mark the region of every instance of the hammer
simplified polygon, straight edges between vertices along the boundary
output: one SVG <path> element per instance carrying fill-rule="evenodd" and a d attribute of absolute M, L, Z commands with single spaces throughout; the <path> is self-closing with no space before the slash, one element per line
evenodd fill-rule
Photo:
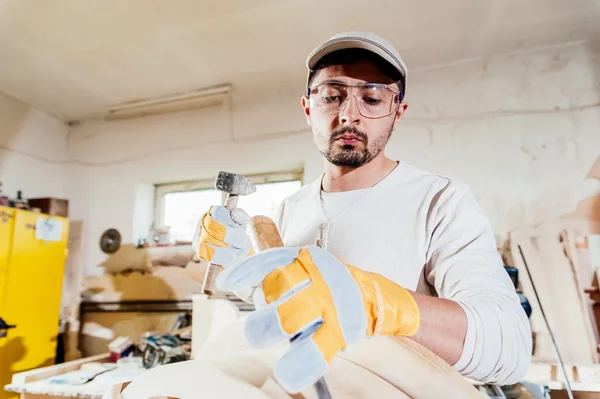
<path fill-rule="evenodd" d="M 248 232 L 254 253 L 257 254 L 270 248 L 281 247 L 284 245 L 275 223 L 268 217 L 259 215 L 251 218 L 248 224 Z M 321 377 L 314 385 L 317 395 L 319 399 L 331 399 L 331 395 L 323 377 Z"/>
<path fill-rule="evenodd" d="M 227 193 L 224 203 L 225 208 L 231 212 L 237 205 L 238 199 L 240 195 L 248 195 L 256 192 L 256 186 L 248 179 L 242 175 L 228 172 L 220 171 L 217 175 L 215 182 L 215 189 Z M 213 264 L 209 262 L 203 283 L 202 289 L 202 293 L 208 296 L 212 296 L 214 294 L 216 279 L 223 268 L 219 265 Z M 236 221 L 233 213 L 231 218 Z"/>

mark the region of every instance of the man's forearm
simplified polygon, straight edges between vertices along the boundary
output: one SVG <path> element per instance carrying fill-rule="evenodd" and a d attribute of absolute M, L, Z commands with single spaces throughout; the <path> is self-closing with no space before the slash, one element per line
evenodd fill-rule
<path fill-rule="evenodd" d="M 411 338 L 430 350 L 451 365 L 454 365 L 459 359 L 462 353 L 467 329 L 467 318 L 465 312 L 459 304 L 451 300 L 424 295 L 413 291 L 409 291 L 413 296 L 419 308 L 421 320 L 419 330 Z"/>

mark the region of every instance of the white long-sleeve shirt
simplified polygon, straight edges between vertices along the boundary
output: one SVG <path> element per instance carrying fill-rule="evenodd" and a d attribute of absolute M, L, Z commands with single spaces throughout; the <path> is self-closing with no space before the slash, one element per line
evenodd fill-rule
<path fill-rule="evenodd" d="M 530 325 L 514 287 L 503 266 L 489 221 L 467 186 L 451 179 L 425 172 L 402 161 L 389 175 L 372 188 L 338 193 L 326 193 L 321 191 L 322 176 L 284 201 L 280 206 L 276 221 L 285 246 L 315 245 L 320 238 L 325 240 L 326 249 L 345 262 L 367 271 L 378 273 L 408 289 L 434 296 L 451 299 L 461 305 L 467 315 L 468 327 L 462 355 L 453 368 L 466 377 L 483 382 L 499 384 L 517 383 L 524 375 L 531 360 L 532 342 Z"/>

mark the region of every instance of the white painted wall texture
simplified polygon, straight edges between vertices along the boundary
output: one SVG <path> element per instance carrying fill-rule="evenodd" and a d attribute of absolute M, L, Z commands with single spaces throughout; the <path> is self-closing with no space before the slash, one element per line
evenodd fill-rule
<path fill-rule="evenodd" d="M 2 185 L 3 192 L 12 197 L 16 196 L 17 190 L 21 190 L 24 197 L 28 198 L 53 196 L 63 198 L 64 194 L 67 164 L 68 160 L 67 141 L 69 127 L 63 121 L 33 109 L 22 103 L 0 94 L 0 181 Z"/>
<path fill-rule="evenodd" d="M 418 71 L 409 71 L 407 99 L 409 106 L 405 119 L 396 131 L 388 148 L 388 155 L 427 170 L 455 178 L 469 185 L 487 212 L 496 232 L 501 235 L 522 224 L 537 223 L 573 210 L 579 201 L 597 190 L 598 182 L 583 180 L 600 152 L 600 44 L 573 44 L 518 54 L 503 55 Z M 320 175 L 322 165 L 299 107 L 305 76 L 300 73 L 293 82 L 276 81 L 265 87 L 253 82 L 234 89 L 232 106 L 160 117 L 109 123 L 88 120 L 70 130 L 68 182 L 65 194 L 71 201 L 71 217 L 85 220 L 85 257 L 87 274 L 102 273 L 98 265 L 104 258 L 98 246 L 99 235 L 107 228 L 118 227 L 126 241 L 137 239 L 147 231 L 151 221 L 152 183 L 214 177 L 216 172 L 223 169 L 249 174 L 304 166 L 306 182 Z"/>

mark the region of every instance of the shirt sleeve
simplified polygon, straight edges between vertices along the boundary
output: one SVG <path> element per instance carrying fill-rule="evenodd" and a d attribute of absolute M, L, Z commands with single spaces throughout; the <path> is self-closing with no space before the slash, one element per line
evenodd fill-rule
<path fill-rule="evenodd" d="M 456 301 L 465 310 L 468 324 L 462 355 L 452 367 L 464 376 L 484 383 L 511 384 L 518 382 L 525 374 L 531 361 L 532 338 L 530 325 L 517 293 L 499 255 L 491 226 L 484 212 L 468 188 L 450 182 L 438 195 L 430 214 L 431 239 L 427 255 L 426 274 L 428 282 L 435 287 L 438 296 Z"/>

